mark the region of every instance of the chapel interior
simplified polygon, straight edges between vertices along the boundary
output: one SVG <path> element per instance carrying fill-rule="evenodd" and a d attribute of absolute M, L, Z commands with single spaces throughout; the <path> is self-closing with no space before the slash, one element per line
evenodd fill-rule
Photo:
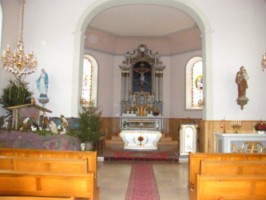
<path fill-rule="evenodd" d="M 26 0 L 21 21 L 21 7 L 23 0 L 0 0 L 1 11 L 0 22 L 1 52 L 6 52 L 7 46 L 15 50 L 18 40 L 23 40 L 25 52 L 34 52 L 36 68 L 25 71 L 23 75 L 34 97 L 30 105 L 22 105 L 6 108 L 1 99 L 0 104 L 0 136 L 6 134 L 5 119 L 11 120 L 10 127 L 17 131 L 20 126 L 18 116 L 22 114 L 39 120 L 39 114 L 44 118 L 54 119 L 56 123 L 63 119 L 67 119 L 69 124 L 73 127 L 83 108 L 93 105 L 101 110 L 101 138 L 95 147 L 98 154 L 98 180 L 100 200 L 124 199 L 127 187 L 132 162 L 115 162 L 104 157 L 116 151 L 160 152 L 169 151 L 177 155 L 178 162 L 154 162 L 153 167 L 162 200 L 181 199 L 195 199 L 188 189 L 191 185 L 189 175 L 189 153 L 215 153 L 266 154 L 266 113 L 264 92 L 266 60 L 266 0 L 236 0 L 232 1 L 174 0 L 165 1 L 151 0 L 144 1 L 132 0 L 125 1 L 113 0 L 43 1 Z M 0 72 L 0 100 L 9 81 L 15 77 L 20 77 L 2 57 Z M 45 72 L 49 79 L 44 97 L 40 90 L 37 79 Z M 84 65 L 87 60 L 93 68 L 85 79 Z M 245 82 L 243 89 L 238 80 L 241 71 Z M 0 138 L 0 147 L 7 147 L 5 143 Z M 61 134 L 69 134 L 63 128 Z M 199 62 L 200 70 L 195 70 Z M 260 130 L 259 125 L 264 125 Z M 26 141 L 19 144 L 25 145 Z M 177 174 L 173 179 L 172 174 Z"/>

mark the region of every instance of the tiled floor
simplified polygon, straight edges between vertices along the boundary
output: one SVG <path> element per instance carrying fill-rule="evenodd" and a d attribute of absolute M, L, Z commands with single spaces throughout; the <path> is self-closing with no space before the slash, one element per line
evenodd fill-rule
<path fill-rule="evenodd" d="M 187 162 L 180 162 L 179 164 L 175 163 L 153 163 L 153 167 L 157 182 L 158 188 L 160 195 L 160 200 L 188 200 L 189 198 L 187 186 L 188 176 L 188 166 Z M 124 200 L 125 198 L 131 167 L 131 163 L 119 162 L 102 162 L 100 161 L 98 165 L 98 184 L 100 188 L 100 200 Z"/>

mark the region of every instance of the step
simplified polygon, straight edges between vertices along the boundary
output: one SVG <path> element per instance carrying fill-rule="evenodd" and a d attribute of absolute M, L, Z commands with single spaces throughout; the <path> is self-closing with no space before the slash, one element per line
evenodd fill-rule
<path fill-rule="evenodd" d="M 105 146 L 108 147 L 113 147 L 111 146 L 120 147 L 124 145 L 124 144 L 122 140 L 106 140 L 105 142 Z M 174 141 L 170 140 L 172 141 L 160 141 L 158 142 L 158 146 L 174 146 L 178 147 L 178 141 Z"/>
<path fill-rule="evenodd" d="M 122 141 L 121 137 L 119 136 L 112 136 L 111 139 L 114 140 L 121 140 Z"/>
<path fill-rule="evenodd" d="M 168 142 L 166 141 L 171 142 L 172 140 L 172 138 L 170 137 L 162 137 L 161 136 L 160 141 L 163 141 Z"/>

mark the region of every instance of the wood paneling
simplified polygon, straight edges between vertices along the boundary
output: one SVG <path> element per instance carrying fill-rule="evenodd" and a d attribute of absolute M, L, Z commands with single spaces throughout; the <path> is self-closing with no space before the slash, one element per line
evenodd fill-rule
<path fill-rule="evenodd" d="M 170 136 L 175 140 L 179 140 L 179 130 L 181 124 L 190 124 L 194 123 L 194 124 L 198 125 L 198 152 L 208 152 L 210 153 L 215 151 L 215 132 L 222 132 L 229 133 L 235 132 L 231 126 L 233 121 L 227 120 L 205 120 L 189 118 L 163 118 L 163 134 Z M 120 118 L 118 117 L 113 118 L 103 118 L 103 122 L 102 131 L 106 137 L 106 138 L 110 139 L 112 135 L 117 135 L 120 131 Z M 254 129 L 254 125 L 257 121 L 241 121 L 241 127 L 238 132 L 243 133 L 247 132 L 251 133 L 256 133 Z"/>

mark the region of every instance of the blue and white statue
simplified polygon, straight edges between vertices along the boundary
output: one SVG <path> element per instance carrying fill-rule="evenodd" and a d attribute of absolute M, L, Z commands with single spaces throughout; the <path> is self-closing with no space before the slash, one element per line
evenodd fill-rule
<path fill-rule="evenodd" d="M 39 77 L 36 82 L 37 84 L 37 88 L 40 93 L 39 99 L 40 98 L 42 98 L 47 99 L 48 97 L 47 98 L 48 84 L 48 75 L 44 69 L 42 69 L 41 72 L 42 72 L 40 76 Z"/>

